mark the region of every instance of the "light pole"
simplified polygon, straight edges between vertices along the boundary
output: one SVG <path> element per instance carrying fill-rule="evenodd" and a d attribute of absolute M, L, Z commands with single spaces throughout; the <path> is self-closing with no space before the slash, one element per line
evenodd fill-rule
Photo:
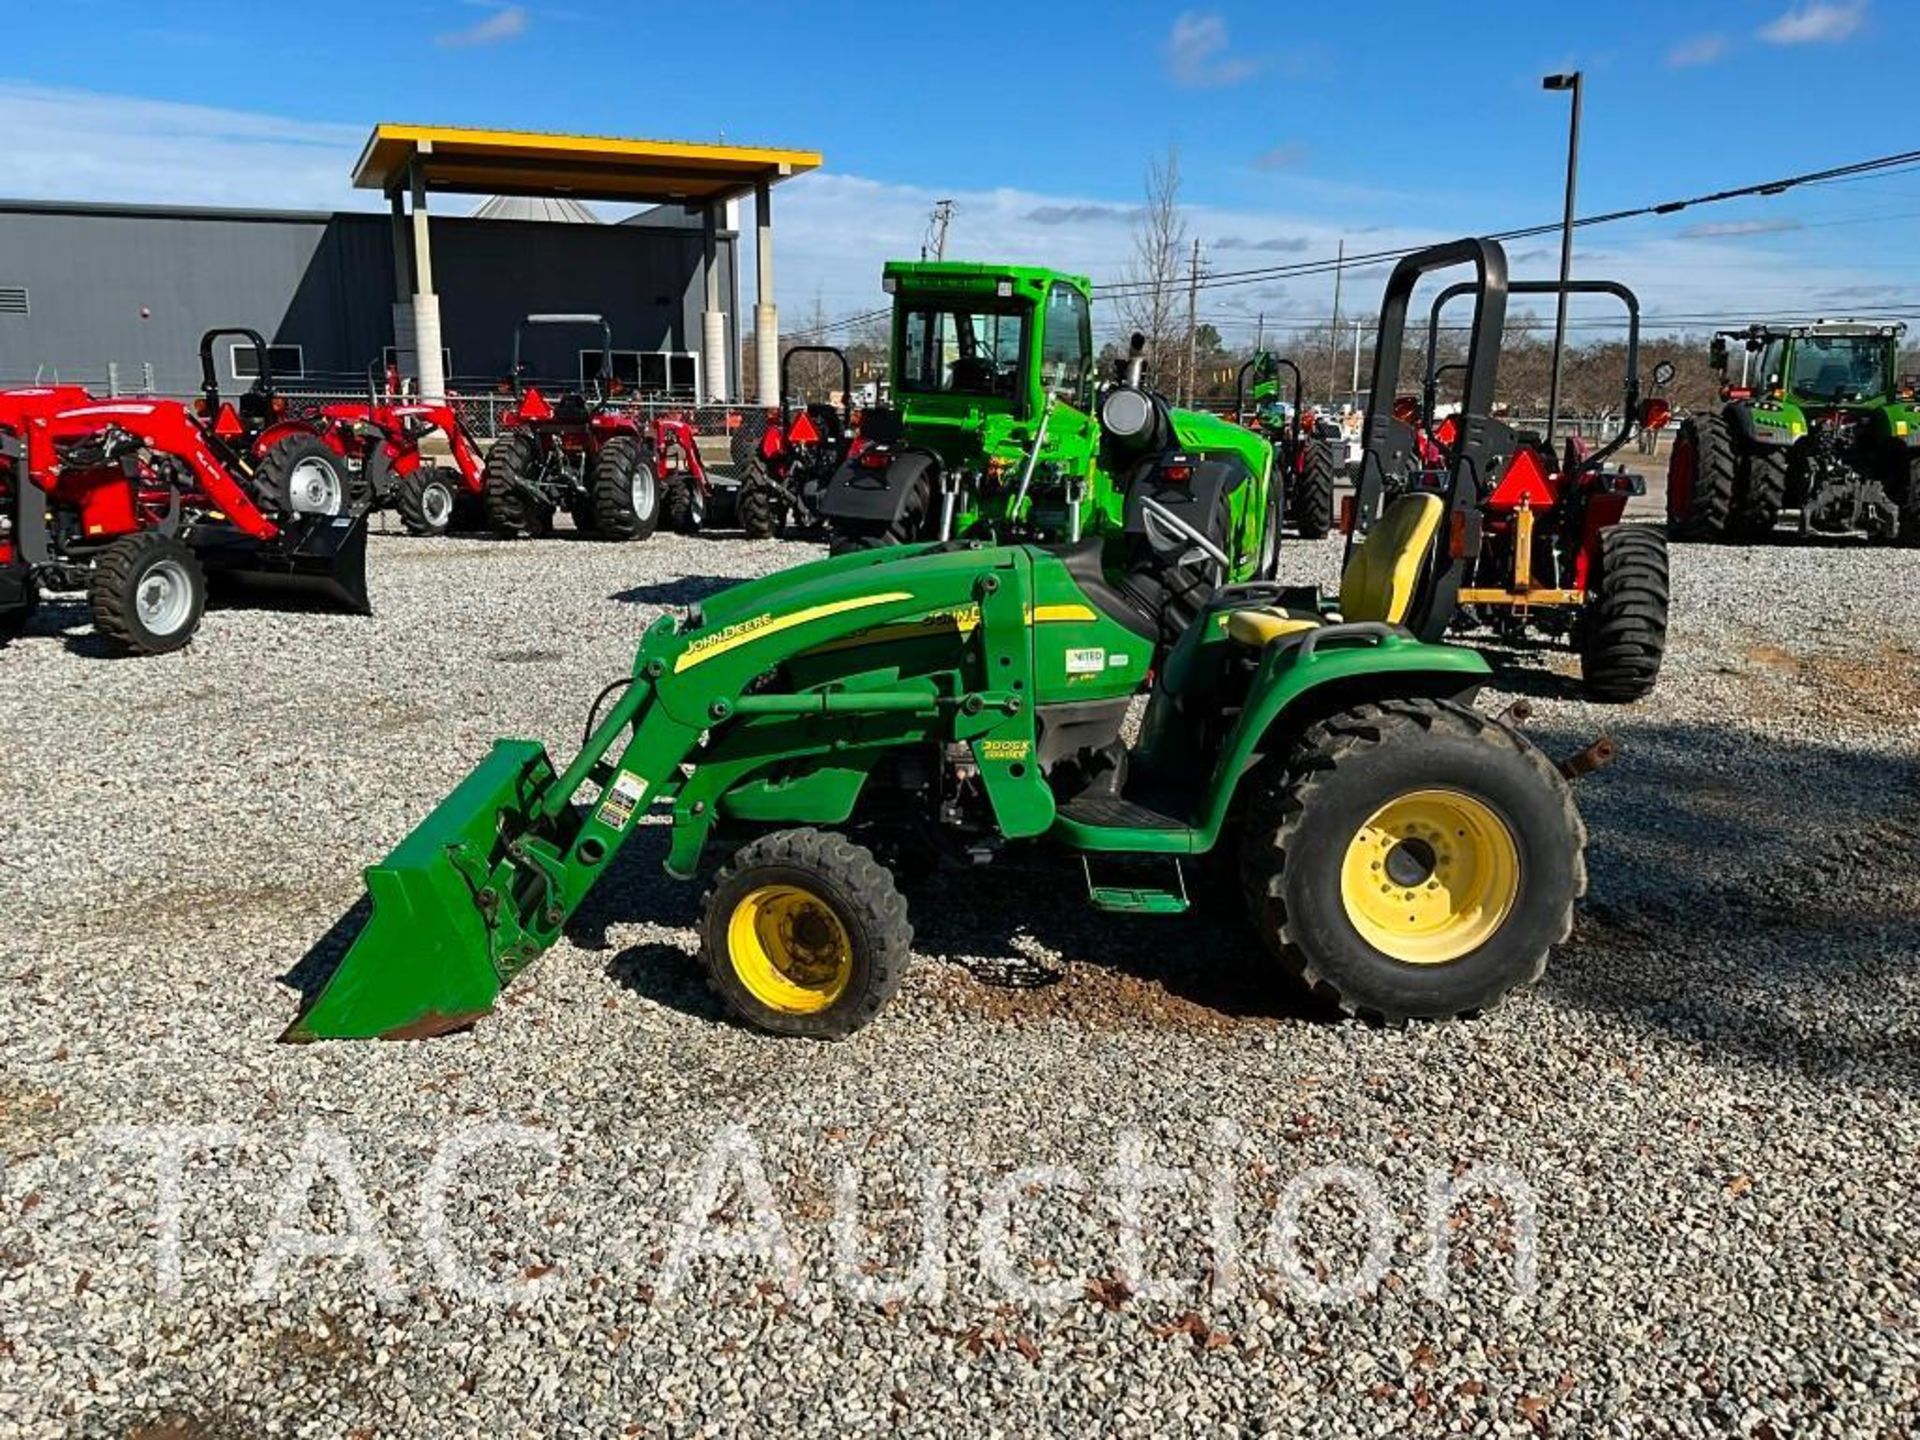
<path fill-rule="evenodd" d="M 1560 262 L 1560 285 L 1557 296 L 1546 440 L 1550 452 L 1553 443 L 1560 402 L 1562 367 L 1567 319 L 1567 287 L 1570 276 L 1575 211 L 1577 168 L 1583 80 L 1582 71 L 1546 75 L 1542 81 L 1543 88 L 1550 91 L 1571 91 L 1571 105 Z"/>

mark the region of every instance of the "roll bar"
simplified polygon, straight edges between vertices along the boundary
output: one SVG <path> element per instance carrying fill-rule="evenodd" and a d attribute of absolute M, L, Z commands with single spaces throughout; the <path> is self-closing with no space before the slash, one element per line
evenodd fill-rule
<path fill-rule="evenodd" d="M 1471 264 L 1476 276 L 1468 287 L 1476 296 L 1466 364 L 1459 441 L 1449 459 L 1449 492 L 1459 494 L 1463 483 L 1472 488 L 1487 469 L 1489 457 L 1488 415 L 1495 387 L 1500 344 L 1505 325 L 1508 273 L 1504 249 L 1494 240 L 1468 237 L 1418 251 L 1399 260 L 1389 278 L 1382 301 L 1363 436 L 1364 448 L 1356 485 L 1354 524 L 1349 537 L 1349 552 L 1380 517 L 1388 477 L 1403 474 L 1413 460 L 1415 434 L 1393 420 L 1392 411 L 1404 349 L 1406 320 L 1412 292 L 1423 277 L 1431 272 Z"/>
<path fill-rule="evenodd" d="M 844 351 L 837 347 L 821 345 L 792 346 L 781 358 L 779 376 L 779 404 L 782 427 L 790 423 L 791 410 L 790 365 L 796 355 L 824 355 L 833 357 L 838 363 L 842 377 L 842 420 L 848 430 L 852 429 L 851 378 L 851 363 Z"/>
<path fill-rule="evenodd" d="M 1562 283 L 1551 280 L 1509 282 L 1508 295 L 1557 295 L 1563 291 L 1570 295 L 1608 295 L 1620 300 L 1627 313 L 1628 329 L 1621 430 L 1606 444 L 1585 456 L 1578 465 L 1579 470 L 1595 469 L 1606 461 L 1631 437 L 1640 407 L 1639 346 L 1640 332 L 1640 309 L 1636 293 L 1620 282 L 1608 280 L 1581 280 Z M 1429 316 L 1426 368 L 1423 387 L 1421 424 L 1433 439 L 1431 425 L 1438 398 L 1438 377 L 1444 367 L 1437 366 L 1437 342 L 1441 313 L 1448 303 L 1476 289 L 1472 282 L 1462 282 L 1446 288 L 1434 299 Z"/>
<path fill-rule="evenodd" d="M 207 403 L 206 407 L 209 420 L 219 413 L 221 394 L 214 354 L 215 342 L 226 337 L 238 337 L 247 340 L 256 352 L 257 372 L 252 388 L 261 393 L 271 394 L 275 387 L 267 342 L 259 331 L 246 327 L 218 327 L 205 331 L 199 343 L 199 354 L 202 376 L 201 392 Z"/>
<path fill-rule="evenodd" d="M 1293 379 L 1292 407 L 1289 427 L 1291 447 L 1297 451 L 1301 435 L 1303 395 L 1303 381 L 1300 369 L 1291 359 L 1262 352 L 1242 364 L 1237 371 L 1235 417 L 1236 423 L 1244 424 L 1246 415 L 1247 379 L 1250 371 L 1254 370 L 1263 359 L 1276 372 L 1283 368 L 1291 372 Z"/>
<path fill-rule="evenodd" d="M 610 324 L 602 315 L 589 313 L 537 313 L 527 315 L 516 325 L 513 337 L 511 383 L 516 398 L 521 392 L 521 353 L 524 334 L 529 326 L 565 326 L 598 327 L 602 336 L 600 374 L 609 381 L 612 377 L 612 333 Z"/>

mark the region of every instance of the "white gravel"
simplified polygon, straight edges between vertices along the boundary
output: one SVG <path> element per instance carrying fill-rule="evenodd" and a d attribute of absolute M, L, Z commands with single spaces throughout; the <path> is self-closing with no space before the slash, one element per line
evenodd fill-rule
<path fill-rule="evenodd" d="M 1100 919 L 1074 902 L 1075 872 L 1045 868 L 946 877 L 913 893 L 920 958 L 896 1004 L 844 1045 L 781 1044 L 721 1021 L 692 963 L 694 892 L 659 875 L 657 837 L 640 836 L 573 930 L 474 1032 L 429 1043 L 275 1047 L 297 995 L 284 976 L 357 898 L 359 868 L 382 854 L 504 733 L 574 744 L 585 706 L 660 608 L 801 559 L 805 546 L 663 536 L 637 547 L 378 537 L 371 547 L 375 618 L 218 610 L 182 655 L 124 662 L 97 654 L 80 608 L 56 607 L 0 658 L 0 1436 L 861 1435 L 1908 1434 L 1920 1425 L 1920 768 L 1920 611 L 1909 552 L 1677 547 L 1673 653 L 1654 699 L 1622 712 L 1573 703 L 1536 669 L 1533 732 L 1559 754 L 1610 728 L 1624 754 L 1580 789 L 1592 833 L 1592 892 L 1573 940 L 1539 989 L 1480 1022 L 1389 1032 L 1302 1013 L 1231 923 Z M 675 1287 L 668 1263 L 703 1160 L 733 1126 L 760 1161 L 793 1256 L 700 1260 Z M 882 1303 L 837 1272 L 829 1216 L 842 1166 L 858 1181 L 869 1282 L 903 1279 L 919 1249 L 912 1204 L 927 1165 L 945 1167 L 945 1292 Z M 1277 1197 L 1326 1165 L 1377 1191 L 1391 1236 L 1377 1281 L 1349 1298 L 1311 1299 L 1310 1282 L 1354 1276 L 1368 1232 L 1325 1191 L 1303 1206 L 1296 1278 L 1261 1248 Z M 437 1147 L 488 1122 L 535 1127 L 554 1151 L 493 1147 L 456 1169 L 446 1196 L 447 1241 L 466 1270 L 521 1290 L 487 1300 L 435 1270 L 420 1198 Z M 226 1127 L 181 1174 L 177 1294 L 162 1294 L 153 1167 L 114 1127 Z M 1145 1200 L 1142 1283 L 1126 1288 L 1116 1137 L 1131 1130 L 1181 1183 Z M 362 1259 L 287 1260 L 264 1297 L 254 1287 L 289 1177 L 282 1231 L 347 1236 L 364 1224 L 391 1263 L 384 1294 Z M 1445 1293 L 1429 1284 L 1429 1182 L 1499 1166 L 1517 1188 L 1443 1212 Z M 1224 1178 L 1248 1244 L 1236 1293 L 1209 1293 L 1209 1193 Z M 997 1189 L 1012 1203 L 1015 1283 L 1064 1282 L 1064 1304 L 1017 1297 L 979 1253 Z M 713 1197 L 708 1234 L 746 1236 L 755 1211 L 737 1165 Z M 1291 547 L 1294 573 L 1331 572 L 1332 544 Z M 1079 1192 L 1012 1171 L 1074 1166 Z M 1528 1195 L 1536 1227 L 1533 1289 L 1522 1272 Z M 303 1198 L 303 1146 L 321 1176 Z"/>

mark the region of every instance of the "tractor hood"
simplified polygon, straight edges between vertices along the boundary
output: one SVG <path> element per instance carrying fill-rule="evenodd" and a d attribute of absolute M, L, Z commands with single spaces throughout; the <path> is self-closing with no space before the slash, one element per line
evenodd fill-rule
<path fill-rule="evenodd" d="M 1255 476 L 1265 475 L 1271 462 L 1272 446 L 1266 438 L 1214 414 L 1186 409 L 1172 408 L 1170 414 L 1177 441 L 1183 448 L 1209 454 L 1232 453 L 1239 456 Z"/>

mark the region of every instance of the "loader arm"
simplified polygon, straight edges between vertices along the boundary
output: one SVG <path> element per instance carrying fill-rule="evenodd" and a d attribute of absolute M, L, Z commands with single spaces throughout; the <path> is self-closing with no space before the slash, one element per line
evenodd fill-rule
<path fill-rule="evenodd" d="M 387 858 L 365 872 L 372 913 L 333 974 L 281 1038 L 409 1038 L 461 1028 L 490 1010 L 504 985 L 551 944 L 652 804 L 673 805 L 667 869 L 680 878 L 692 876 L 729 790 L 773 765 L 826 763 L 856 772 L 851 782 L 830 777 L 799 794 L 823 824 L 843 820 L 859 785 L 860 762 L 843 758 L 934 736 L 971 745 L 995 819 L 1009 835 L 1042 835 L 1054 821 L 1053 799 L 1034 757 L 1031 555 L 1017 547 L 956 546 L 861 553 L 830 559 L 731 589 L 684 616 L 663 616 L 647 629 L 621 692 L 563 771 L 534 740 L 504 740 Z M 905 677 L 859 639 L 967 607 L 978 607 L 978 644 L 968 665 Z M 845 656 L 846 670 L 806 688 L 779 688 L 781 666 L 823 648 Z"/>

